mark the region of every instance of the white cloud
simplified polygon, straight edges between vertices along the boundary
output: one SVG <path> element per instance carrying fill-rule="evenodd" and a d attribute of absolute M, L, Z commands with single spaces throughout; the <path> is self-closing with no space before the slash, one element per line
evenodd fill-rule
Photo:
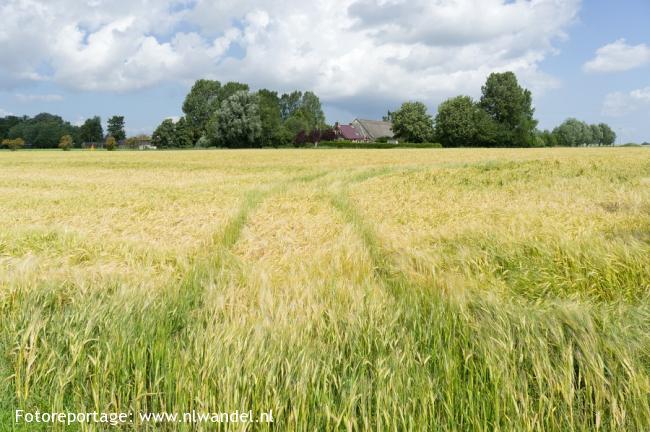
<path fill-rule="evenodd" d="M 598 72 L 602 73 L 613 72 L 622 72 L 637 68 L 650 63 L 650 47 L 644 44 L 634 45 L 628 45 L 625 39 L 620 39 L 612 43 L 599 48 L 596 52 L 596 57 L 583 65 L 583 69 L 588 72 Z"/>
<path fill-rule="evenodd" d="M 1 108 L 0 109 L 0 117 L 2 117 L 14 115 L 13 113 Z"/>
<path fill-rule="evenodd" d="M 609 93 L 605 98 L 602 111 L 604 115 L 615 117 L 621 117 L 633 112 L 643 109 L 650 109 L 650 87 L 644 87 L 646 88 L 637 89 L 626 93 L 622 92 L 617 92 Z"/>
<path fill-rule="evenodd" d="M 15 98 L 21 102 L 32 102 L 36 101 L 47 102 L 52 102 L 61 101 L 64 99 L 62 95 L 56 94 L 30 94 L 16 93 Z"/>
<path fill-rule="evenodd" d="M 444 97 L 462 92 L 476 95 L 487 74 L 494 71 L 514 70 L 533 91 L 558 86 L 556 79 L 541 72 L 538 64 L 555 50 L 554 41 L 565 36 L 565 31 L 578 12 L 581 0 L 438 0 L 339 0 L 270 2 L 261 0 L 133 0 L 129 1 L 107 0 L 79 1 L 5 0 L 0 8 L 0 14 L 9 25 L 0 28 L 0 67 L 8 76 L 0 76 L 0 86 L 12 80 L 47 79 L 74 89 L 108 91 L 129 91 L 171 81 L 189 83 L 200 77 L 250 82 L 255 88 L 264 86 L 285 90 L 298 88 L 315 90 L 323 100 L 334 103 L 361 99 L 381 102 L 414 99 L 435 103 Z M 39 32 L 23 32 L 24 28 L 38 28 Z"/>

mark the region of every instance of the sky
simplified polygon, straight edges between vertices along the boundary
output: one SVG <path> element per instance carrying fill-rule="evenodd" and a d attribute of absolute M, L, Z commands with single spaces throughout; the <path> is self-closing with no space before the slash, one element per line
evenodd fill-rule
<path fill-rule="evenodd" d="M 405 101 L 423 101 L 434 115 L 439 102 L 460 94 L 480 98 L 480 89 L 489 73 L 513 70 L 524 87 L 531 89 L 540 127 L 551 129 L 570 116 L 591 123 L 607 122 L 619 135 L 618 143 L 650 141 L 650 0 L 282 0 L 0 0 L 0 115 L 34 115 L 44 111 L 58 114 L 76 125 L 97 114 L 104 120 L 114 114 L 125 115 L 128 134 L 149 133 L 164 119 L 181 117 L 183 100 L 194 81 L 201 78 L 245 82 L 254 89 L 267 88 L 279 91 L 310 90 L 319 94 L 329 123 L 345 123 L 357 118 L 377 119 Z"/>

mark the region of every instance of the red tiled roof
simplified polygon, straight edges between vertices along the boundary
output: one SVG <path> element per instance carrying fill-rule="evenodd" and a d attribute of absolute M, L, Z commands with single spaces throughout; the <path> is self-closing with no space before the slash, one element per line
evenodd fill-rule
<path fill-rule="evenodd" d="M 349 140 L 362 140 L 363 138 L 356 130 L 355 128 L 349 125 L 339 125 L 339 130 L 343 138 Z"/>

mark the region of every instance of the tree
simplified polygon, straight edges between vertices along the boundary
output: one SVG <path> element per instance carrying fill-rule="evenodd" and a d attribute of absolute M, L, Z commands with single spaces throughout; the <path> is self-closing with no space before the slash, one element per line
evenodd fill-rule
<path fill-rule="evenodd" d="M 219 105 L 236 93 L 242 91 L 248 92 L 250 90 L 248 85 L 243 83 L 233 82 L 229 82 L 222 86 L 218 94 Z"/>
<path fill-rule="evenodd" d="M 0 118 L 0 141 L 1 141 L 8 137 L 10 129 L 26 120 L 26 117 L 19 117 L 11 115 L 4 117 Z"/>
<path fill-rule="evenodd" d="M 301 101 L 301 105 L 299 109 L 302 110 L 307 121 L 309 130 L 319 130 L 325 126 L 325 116 L 322 109 L 321 103 L 317 95 L 312 92 L 308 91 L 304 93 Z"/>
<path fill-rule="evenodd" d="M 575 147 L 584 144 L 585 133 L 584 135 L 585 125 L 584 123 L 574 118 L 570 118 L 566 120 L 559 126 L 554 129 L 553 133 L 557 138 L 557 143 L 561 146 Z"/>
<path fill-rule="evenodd" d="M 545 147 L 554 147 L 558 146 L 557 136 L 555 134 L 548 130 L 544 130 L 542 133 L 541 131 L 539 135 L 543 141 Z"/>
<path fill-rule="evenodd" d="M 609 125 L 608 125 L 604 123 L 601 123 L 598 125 L 601 130 L 602 134 L 602 139 L 601 144 L 607 146 L 613 146 L 616 141 L 616 134 Z"/>
<path fill-rule="evenodd" d="M 293 142 L 294 145 L 306 142 L 306 139 L 297 141 L 295 139 L 302 131 L 306 134 L 310 127 L 309 121 L 302 110 L 297 110 L 284 122 L 283 128 L 285 132 L 285 136 L 288 137 L 288 142 Z"/>
<path fill-rule="evenodd" d="M 25 140 L 33 148 L 57 148 L 60 138 L 64 135 L 71 135 L 74 141 L 79 141 L 79 128 L 65 121 L 59 116 L 54 115 L 47 113 L 41 113 L 32 118 L 27 117 L 23 117 L 20 122 L 16 123 L 7 131 L 7 138 L 20 138 Z"/>
<path fill-rule="evenodd" d="M 469 147 L 484 146 L 488 147 L 496 144 L 497 126 L 487 113 L 480 108 L 469 96 L 458 96 L 442 103 L 439 107 L 435 122 L 435 135 L 442 145 L 446 147 Z"/>
<path fill-rule="evenodd" d="M 212 136 L 214 143 L 218 146 L 236 148 L 255 147 L 259 147 L 262 130 L 261 121 L 259 111 L 259 102 L 257 96 L 243 90 L 237 92 L 221 103 L 220 107 L 214 114 L 209 123 L 209 132 Z"/>
<path fill-rule="evenodd" d="M 584 145 L 586 146 L 592 144 L 593 144 L 593 134 L 591 128 L 587 123 L 583 122 L 581 122 L 581 126 L 580 145 Z"/>
<path fill-rule="evenodd" d="M 593 125 L 590 125 L 592 136 L 592 144 L 601 145 L 602 145 L 603 140 L 604 136 L 603 132 L 599 125 L 595 124 L 591 124 Z"/>
<path fill-rule="evenodd" d="M 73 144 L 73 140 L 71 136 L 69 135 L 65 135 L 63 136 L 62 136 L 58 145 L 58 147 L 65 151 L 69 151 L 72 148 Z"/>
<path fill-rule="evenodd" d="M 302 101 L 302 92 L 298 91 L 293 92 L 288 94 L 283 94 L 280 98 L 280 102 L 281 116 L 283 121 L 287 120 L 301 107 Z"/>
<path fill-rule="evenodd" d="M 399 110 L 393 113 L 393 125 L 392 129 L 397 136 L 409 142 L 417 143 L 430 141 L 433 138 L 434 130 L 432 117 L 428 114 L 426 106 L 420 102 L 405 102 Z"/>
<path fill-rule="evenodd" d="M 106 150 L 111 151 L 115 150 L 117 146 L 116 139 L 112 136 L 109 135 L 106 140 L 105 145 Z"/>
<path fill-rule="evenodd" d="M 174 142 L 175 146 L 182 148 L 189 148 L 193 146 L 194 142 L 191 128 L 188 123 L 185 117 L 181 117 L 175 125 Z"/>
<path fill-rule="evenodd" d="M 80 127 L 79 136 L 81 142 L 101 142 L 103 139 L 103 129 L 101 123 L 101 119 L 98 115 L 94 117 L 86 120 L 82 126 Z"/>
<path fill-rule="evenodd" d="M 124 116 L 118 116 L 116 115 L 108 119 L 107 131 L 109 135 L 113 137 L 118 141 L 124 140 L 126 137 Z"/>
<path fill-rule="evenodd" d="M 13 139 L 5 139 L 1 141 L 2 146 L 5 146 L 9 148 L 9 150 L 14 151 L 24 147 L 25 143 L 23 139 L 21 138 L 17 138 Z"/>
<path fill-rule="evenodd" d="M 519 86 L 516 76 L 512 71 L 503 73 L 491 73 L 482 89 L 482 95 L 479 104 L 499 126 L 500 141 L 503 146 L 524 147 L 530 146 L 534 137 L 534 132 L 538 122 L 533 118 L 534 112 L 532 105 L 532 95 L 530 91 Z"/>
<path fill-rule="evenodd" d="M 388 110 L 386 115 L 384 116 L 382 116 L 382 121 L 387 122 L 392 122 L 393 113 L 389 110 Z"/>
<path fill-rule="evenodd" d="M 175 125 L 172 119 L 165 119 L 155 130 L 152 135 L 152 144 L 159 148 L 164 149 L 173 147 L 175 139 L 176 129 Z"/>
<path fill-rule="evenodd" d="M 137 136 L 127 138 L 125 143 L 128 148 L 133 149 L 137 149 L 142 145 L 150 143 L 152 139 L 151 137 L 143 134 L 139 134 L 141 135 L 135 135 Z"/>
<path fill-rule="evenodd" d="M 261 146 L 271 146 L 276 147 L 282 144 L 281 127 L 282 129 L 282 119 L 280 107 L 280 100 L 276 92 L 263 89 L 257 93 L 259 102 L 259 110 L 262 130 L 261 135 Z"/>
<path fill-rule="evenodd" d="M 183 104 L 182 109 L 191 132 L 192 136 L 194 142 L 206 133 L 207 124 L 211 116 L 218 108 L 221 100 L 220 97 L 221 83 L 217 81 L 201 79 L 196 81 L 192 88 L 186 97 Z"/>

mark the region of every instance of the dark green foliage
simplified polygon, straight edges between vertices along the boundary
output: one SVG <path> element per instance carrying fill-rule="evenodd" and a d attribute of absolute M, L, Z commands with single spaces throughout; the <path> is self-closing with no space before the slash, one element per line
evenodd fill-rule
<path fill-rule="evenodd" d="M 227 99 L 238 91 L 248 91 L 250 87 L 246 84 L 234 82 L 228 82 L 222 86 L 220 81 L 201 79 L 196 81 L 184 101 L 182 108 L 191 138 L 191 146 L 206 134 L 210 118 L 220 107 L 223 101 Z"/>
<path fill-rule="evenodd" d="M 176 123 L 171 119 L 165 119 L 156 129 L 152 135 L 152 144 L 161 149 L 180 148 L 189 148 L 194 146 L 194 142 L 191 128 L 185 117 L 181 117 Z"/>
<path fill-rule="evenodd" d="M 437 139 L 446 147 L 489 147 L 497 144 L 498 126 L 486 112 L 468 96 L 459 96 L 443 102 L 439 107 L 436 121 L 435 134 Z"/>
<path fill-rule="evenodd" d="M 207 123 L 210 117 L 219 106 L 220 101 L 219 97 L 221 86 L 220 81 L 201 79 L 196 81 L 191 90 L 185 98 L 182 108 L 189 126 L 192 132 L 193 139 L 198 140 L 201 136 L 205 134 Z"/>
<path fill-rule="evenodd" d="M 1 141 L 9 136 L 9 130 L 13 127 L 27 119 L 27 117 L 19 117 L 12 115 L 0 118 L 0 141 Z"/>
<path fill-rule="evenodd" d="M 176 147 L 175 140 L 176 127 L 172 119 L 165 119 L 156 129 L 152 135 L 152 144 L 161 149 L 165 149 L 169 148 Z"/>
<path fill-rule="evenodd" d="M 236 93 L 243 91 L 247 92 L 250 90 L 248 84 L 241 83 L 235 82 L 228 82 L 221 87 L 218 98 L 220 104 L 222 103 Z"/>
<path fill-rule="evenodd" d="M 193 137 L 192 130 L 190 126 L 185 117 L 181 117 L 175 125 L 174 143 L 176 147 L 183 148 L 189 148 L 194 146 L 194 142 Z"/>
<path fill-rule="evenodd" d="M 571 147 L 593 145 L 613 145 L 617 136 L 610 127 L 603 123 L 596 125 L 589 125 L 574 118 L 570 118 L 554 129 L 553 133 L 558 145 Z"/>
<path fill-rule="evenodd" d="M 251 94 L 247 90 L 242 90 L 237 92 L 224 101 L 211 118 L 208 125 L 208 135 L 211 139 L 214 145 L 221 147 L 238 148 L 259 147 L 262 130 L 259 108 L 259 103 L 257 95 Z"/>
<path fill-rule="evenodd" d="M 60 138 L 65 135 L 70 135 L 74 142 L 79 142 L 79 128 L 72 125 L 58 116 L 46 113 L 42 113 L 32 118 L 24 117 L 16 124 L 15 119 L 10 120 L 15 124 L 9 130 L 7 134 L 7 138 L 22 138 L 32 148 L 57 148 Z"/>
<path fill-rule="evenodd" d="M 534 112 L 532 105 L 532 95 L 530 91 L 519 86 L 516 76 L 512 71 L 503 73 L 491 73 L 482 89 L 482 95 L 479 104 L 498 125 L 498 137 L 500 146 L 515 147 L 530 147 L 533 142 L 535 129 L 538 122 L 533 118 Z"/>
<path fill-rule="evenodd" d="M 392 114 L 393 122 L 393 131 L 397 137 L 410 142 L 418 143 L 430 141 L 434 135 L 434 129 L 432 117 L 428 114 L 426 106 L 420 102 L 405 102 L 398 111 Z"/>
<path fill-rule="evenodd" d="M 553 133 L 547 130 L 545 130 L 541 132 L 538 132 L 538 137 L 542 140 L 544 148 L 545 147 L 555 147 L 559 145 L 558 142 L 557 136 Z"/>
<path fill-rule="evenodd" d="M 302 99 L 302 92 L 298 91 L 293 92 L 288 94 L 283 94 L 280 99 L 280 103 L 281 115 L 283 121 L 286 121 L 290 117 L 300 108 Z"/>
<path fill-rule="evenodd" d="M 616 138 L 616 133 L 612 130 L 610 126 L 604 123 L 601 123 L 598 125 L 601 130 L 602 135 L 602 139 L 601 144 L 606 146 L 610 146 L 615 144 Z"/>
<path fill-rule="evenodd" d="M 282 120 L 280 104 L 280 99 L 276 92 L 264 89 L 257 92 L 259 103 L 259 111 L 262 129 L 261 136 L 261 146 L 268 147 L 277 147 L 283 144 L 282 125 Z"/>
<path fill-rule="evenodd" d="M 126 137 L 124 116 L 118 116 L 116 115 L 108 119 L 107 131 L 110 136 L 114 137 L 116 141 L 120 141 L 125 139 Z"/>
<path fill-rule="evenodd" d="M 99 116 L 95 116 L 86 120 L 79 130 L 79 136 L 81 142 L 101 142 L 103 139 L 103 129 L 101 123 L 101 119 Z"/>
<path fill-rule="evenodd" d="M 322 129 L 325 125 L 325 119 L 320 100 L 315 93 L 308 91 L 303 94 L 300 109 L 308 123 L 308 130 L 317 130 Z"/>

